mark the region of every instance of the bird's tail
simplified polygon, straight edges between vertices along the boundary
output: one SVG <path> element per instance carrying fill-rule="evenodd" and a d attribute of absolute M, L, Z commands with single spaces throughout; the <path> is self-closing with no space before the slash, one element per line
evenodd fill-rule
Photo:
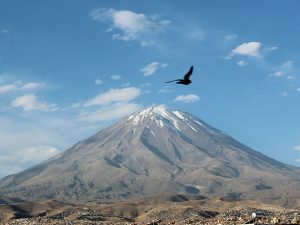
<path fill-rule="evenodd" d="M 175 79 L 177 80 L 173 80 L 165 82 L 165 83 L 169 83 L 177 81 L 179 81 L 179 79 Z"/>

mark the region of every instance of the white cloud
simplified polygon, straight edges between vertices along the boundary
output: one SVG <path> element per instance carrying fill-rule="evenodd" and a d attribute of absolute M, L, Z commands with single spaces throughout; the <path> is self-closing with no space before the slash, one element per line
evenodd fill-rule
<path fill-rule="evenodd" d="M 247 42 L 249 43 L 244 43 L 240 45 L 234 49 L 232 51 L 232 56 L 235 55 L 241 55 L 253 57 L 260 58 L 261 56 L 260 52 L 262 44 L 259 42 Z"/>
<path fill-rule="evenodd" d="M 114 80 L 118 80 L 122 79 L 122 76 L 120 75 L 112 75 L 111 74 L 110 79 Z"/>
<path fill-rule="evenodd" d="M 295 89 L 297 90 L 295 91 L 300 92 L 300 87 Z"/>
<path fill-rule="evenodd" d="M 147 46 L 152 44 L 154 42 L 148 37 L 152 34 L 164 28 L 169 25 L 171 21 L 167 20 L 158 21 L 158 16 L 148 17 L 144 14 L 140 14 L 129 10 L 121 10 L 109 9 L 99 8 L 101 9 L 96 9 L 90 12 L 91 18 L 97 21 L 104 22 L 108 23 L 110 25 L 106 32 L 113 32 L 112 37 L 113 39 L 126 41 L 139 40 L 142 46 Z"/>
<path fill-rule="evenodd" d="M 17 90 L 17 85 L 15 84 L 5 84 L 7 85 L 0 86 L 0 93 L 4 93 L 12 91 Z"/>
<path fill-rule="evenodd" d="M 272 51 L 278 50 L 278 47 L 276 46 L 271 47 L 267 48 L 267 50 Z"/>
<path fill-rule="evenodd" d="M 40 82 L 31 82 L 24 84 L 21 88 L 21 90 L 27 90 L 25 91 L 32 90 L 33 90 L 47 86 L 46 85 L 46 83 Z"/>
<path fill-rule="evenodd" d="M 56 148 L 52 146 L 38 145 L 40 146 L 22 147 L 24 148 L 12 149 L 10 151 L 6 151 L 5 153 L 0 155 L 0 177 L 6 176 L 6 175 L 15 173 L 20 172 L 25 169 L 26 169 L 31 166 L 41 162 L 54 156 L 60 153 L 60 151 Z"/>
<path fill-rule="evenodd" d="M 300 151 L 300 145 L 296 146 L 295 145 L 294 150 Z"/>
<path fill-rule="evenodd" d="M 11 102 L 11 105 L 14 107 L 20 107 L 25 111 L 37 110 L 44 111 L 54 111 L 58 109 L 56 105 L 56 104 L 47 103 L 43 102 L 40 102 L 37 97 L 33 94 L 25 94 L 25 95 L 18 97 Z"/>
<path fill-rule="evenodd" d="M 233 34 L 229 34 L 225 36 L 225 40 L 229 41 L 230 40 L 236 39 L 238 36 L 238 35 L 231 33 Z"/>
<path fill-rule="evenodd" d="M 300 158 L 295 160 L 297 161 L 296 162 L 300 163 Z"/>
<path fill-rule="evenodd" d="M 9 158 L 4 159 L 3 157 L 0 163 L 0 178 L 9 174 L 21 171 L 36 164 L 39 159 L 41 161 L 46 159 L 56 152 L 54 149 L 61 150 L 67 149 L 79 140 L 83 140 L 100 130 L 103 124 L 88 124 L 78 121 L 77 115 L 62 110 L 58 113 L 41 113 L 38 111 L 32 111 L 29 113 L 21 113 L 14 111 L 0 115 L 0 156 L 8 156 L 12 157 L 16 155 L 21 157 L 17 160 L 9 160 Z M 33 155 L 25 155 L 30 152 L 36 152 L 37 156 Z M 26 159 L 22 159 L 22 154 L 23 152 Z M 27 158 L 32 156 L 32 159 Z M 34 151 L 33 148 L 38 150 Z"/>
<path fill-rule="evenodd" d="M 140 105 L 133 102 L 132 101 L 141 95 L 141 89 L 134 87 L 125 87 L 127 88 L 116 89 L 112 89 L 97 96 L 83 104 L 84 108 L 78 116 L 80 121 L 85 121 L 93 123 L 93 122 L 97 122 L 115 119 L 122 117 L 140 109 Z"/>
<path fill-rule="evenodd" d="M 85 111 L 80 114 L 79 117 L 80 120 L 90 122 L 99 122 L 104 121 L 121 118 L 122 117 L 134 112 L 140 109 L 141 107 L 137 104 L 129 102 L 120 102 L 108 105 L 107 105 L 97 110 L 93 111 Z"/>
<path fill-rule="evenodd" d="M 140 70 L 144 75 L 145 76 L 149 76 L 155 73 L 156 72 L 158 68 L 164 68 L 168 66 L 168 64 L 166 63 L 152 62 L 150 63 Z"/>
<path fill-rule="evenodd" d="M 249 63 L 245 62 L 247 61 L 241 60 L 237 63 L 239 67 L 240 65 L 241 67 L 247 65 Z"/>
<path fill-rule="evenodd" d="M 97 78 L 95 81 L 96 86 L 97 85 L 99 85 L 103 84 L 103 81 Z"/>
<path fill-rule="evenodd" d="M 189 94 L 191 95 L 180 95 L 175 98 L 174 101 L 178 101 L 186 103 L 190 103 L 195 102 L 200 100 L 200 97 L 194 94 Z"/>
<path fill-rule="evenodd" d="M 157 62 L 153 62 L 149 64 L 148 65 L 141 69 L 141 72 L 145 75 L 143 76 L 148 76 L 154 74 L 152 73 L 156 73 L 155 72 L 159 66 L 159 63 Z"/>
<path fill-rule="evenodd" d="M 140 89 L 133 87 L 127 87 L 129 88 L 113 89 L 108 90 L 110 91 L 105 92 L 86 102 L 84 105 L 85 106 L 103 105 L 107 105 L 116 102 L 127 102 L 132 100 L 136 98 L 140 95 L 141 92 Z"/>
<path fill-rule="evenodd" d="M 0 93 L 2 93 L 14 91 L 27 91 L 32 90 L 30 91 L 40 88 L 47 86 L 45 82 L 30 82 L 23 84 L 24 83 L 20 80 L 18 80 L 13 83 L 9 84 L 7 84 L 0 86 Z M 4 76 L 3 75 L 3 80 L 7 80 L 8 78 Z M 1 82 L 1 74 L 0 76 L 0 84 Z"/>
<path fill-rule="evenodd" d="M 286 74 L 282 71 L 276 71 L 276 72 L 270 75 L 270 76 L 275 77 L 281 77 L 285 75 Z"/>
<path fill-rule="evenodd" d="M 295 77 L 292 75 L 294 68 L 294 61 L 290 60 L 289 60 L 285 62 L 281 65 L 280 66 L 274 73 L 270 74 L 271 77 L 286 77 L 286 79 L 291 80 Z"/>

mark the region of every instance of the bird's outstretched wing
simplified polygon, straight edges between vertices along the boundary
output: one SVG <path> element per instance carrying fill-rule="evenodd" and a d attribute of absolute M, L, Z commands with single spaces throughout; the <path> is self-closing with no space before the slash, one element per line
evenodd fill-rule
<path fill-rule="evenodd" d="M 180 79 L 175 79 L 177 80 L 173 80 L 165 82 L 165 83 L 169 83 L 177 81 L 180 81 Z"/>
<path fill-rule="evenodd" d="M 189 71 L 184 75 L 184 80 L 189 80 L 191 75 L 192 75 L 193 71 L 193 66 L 191 66 Z"/>

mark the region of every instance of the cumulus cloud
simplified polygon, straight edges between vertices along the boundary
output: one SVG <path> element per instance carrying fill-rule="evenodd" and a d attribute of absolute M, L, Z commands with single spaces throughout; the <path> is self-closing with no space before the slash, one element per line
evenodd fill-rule
<path fill-rule="evenodd" d="M 11 106 L 15 107 L 19 107 L 23 109 L 25 111 L 37 110 L 42 111 L 54 111 L 58 109 L 56 104 L 48 103 L 39 101 L 37 97 L 33 94 L 26 94 L 16 98 L 11 102 Z"/>
<path fill-rule="evenodd" d="M 242 56 L 254 58 L 261 58 L 267 54 L 268 53 L 276 50 L 279 48 L 276 46 L 262 48 L 262 46 L 263 46 L 261 42 L 251 41 L 253 42 L 246 42 L 241 44 L 232 50 L 229 54 L 224 57 L 224 59 L 229 60 L 233 58 L 235 56 Z"/>
<path fill-rule="evenodd" d="M 187 103 L 192 103 L 200 100 L 200 97 L 194 94 L 189 94 L 191 95 L 180 95 L 175 98 L 174 101 L 177 101 Z"/>
<path fill-rule="evenodd" d="M 99 105 L 106 105 L 117 102 L 127 102 L 132 100 L 136 98 L 140 95 L 141 92 L 140 89 L 133 87 L 129 87 L 127 88 L 115 89 L 111 89 L 108 91 L 103 93 L 88 101 L 84 104 L 85 107 Z"/>
<path fill-rule="evenodd" d="M 157 71 L 158 68 L 164 68 L 168 66 L 168 64 L 166 63 L 152 62 L 150 63 L 143 68 L 141 69 L 141 73 L 142 72 L 144 76 L 149 76 L 153 74 Z"/>
<path fill-rule="evenodd" d="M 295 89 L 297 90 L 295 91 L 300 92 L 300 87 Z"/>
<path fill-rule="evenodd" d="M 260 52 L 262 44 L 259 42 L 247 42 L 249 43 L 244 43 L 238 46 L 234 49 L 232 50 L 231 55 L 241 55 L 253 57 L 259 58 L 261 57 L 261 53 Z"/>
<path fill-rule="evenodd" d="M 122 76 L 120 75 L 112 75 L 111 74 L 110 79 L 114 80 L 118 80 L 122 79 Z"/>
<path fill-rule="evenodd" d="M 157 32 L 170 24 L 171 21 L 167 20 L 161 20 L 159 21 L 157 16 L 149 17 L 144 14 L 140 13 L 136 13 L 132 11 L 128 10 L 120 10 L 100 8 L 101 9 L 96 9 L 90 12 L 91 18 L 99 22 L 108 23 L 109 27 L 106 32 L 113 32 L 112 38 L 116 40 L 128 41 L 139 40 L 142 46 L 147 46 L 153 44 L 154 42 L 150 37 L 153 33 Z"/>

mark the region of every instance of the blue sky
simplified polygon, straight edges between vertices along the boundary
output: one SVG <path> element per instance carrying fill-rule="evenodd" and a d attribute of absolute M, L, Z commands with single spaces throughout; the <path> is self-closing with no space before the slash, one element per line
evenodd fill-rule
<path fill-rule="evenodd" d="M 241 142 L 267 155 L 283 162 L 299 166 L 300 160 L 300 67 L 300 28 L 299 1 L 269 1 L 265 0 L 247 1 L 199 1 L 195 0 L 183 1 L 134 1 L 93 1 L 65 0 L 37 1 L 0 0 L 0 177 L 23 170 L 64 150 L 120 118 L 137 110 L 156 104 L 164 104 L 171 109 L 179 109 L 192 113 L 217 128 L 225 131 Z M 178 78 L 188 70 L 194 64 L 193 83 L 189 86 L 179 86 L 175 84 L 165 84 L 166 81 Z"/>

